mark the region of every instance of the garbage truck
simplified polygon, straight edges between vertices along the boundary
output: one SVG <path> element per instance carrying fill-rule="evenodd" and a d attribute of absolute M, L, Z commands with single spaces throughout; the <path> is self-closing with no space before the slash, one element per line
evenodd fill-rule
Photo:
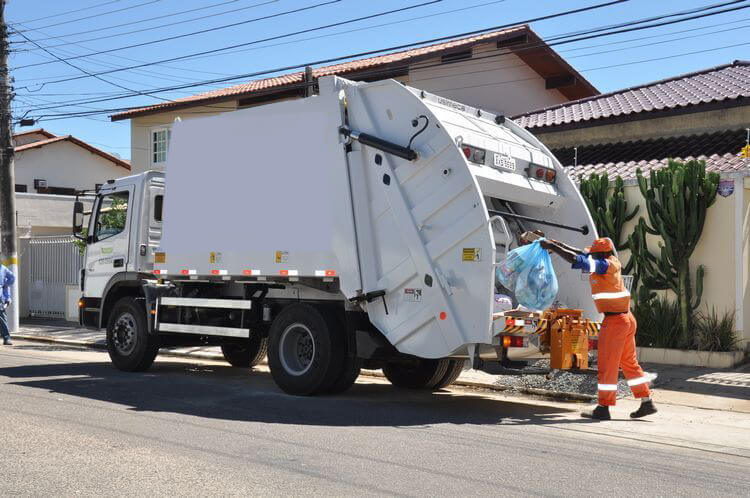
<path fill-rule="evenodd" d="M 74 204 L 74 232 L 87 243 L 81 281 L 80 320 L 83 326 L 105 330 L 110 359 L 119 370 L 142 371 L 150 367 L 161 347 L 219 345 L 228 363 L 238 367 L 254 366 L 266 356 L 272 377 L 284 392 L 299 395 L 338 393 L 352 386 L 361 368 L 382 369 L 389 382 L 403 388 L 436 389 L 451 384 L 465 367 L 488 370 L 545 355 L 529 336 L 519 341 L 504 338 L 505 320 L 494 320 L 495 266 L 518 244 L 521 232 L 538 229 L 579 246 L 589 245 L 596 235 L 592 218 L 573 182 L 542 142 L 507 118 L 393 81 L 356 82 L 336 77 L 321 78 L 316 96 L 173 122 L 165 172 L 151 171 L 110 181 L 99 188 L 86 227 L 82 202 Z M 555 307 L 573 308 L 596 317 L 586 281 L 561 261 L 554 262 L 560 289 Z"/>

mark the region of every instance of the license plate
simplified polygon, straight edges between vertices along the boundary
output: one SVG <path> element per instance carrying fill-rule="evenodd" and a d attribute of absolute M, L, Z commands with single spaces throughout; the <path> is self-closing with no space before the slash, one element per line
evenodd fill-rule
<path fill-rule="evenodd" d="M 495 167 L 515 172 L 516 170 L 516 163 L 514 158 L 505 154 L 494 153 L 493 163 Z"/>

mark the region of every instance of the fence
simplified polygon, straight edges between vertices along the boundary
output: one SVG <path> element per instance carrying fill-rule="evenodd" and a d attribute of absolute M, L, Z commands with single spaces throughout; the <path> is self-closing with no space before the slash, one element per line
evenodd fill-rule
<path fill-rule="evenodd" d="M 29 269 L 28 280 L 29 316 L 42 317 L 64 318 L 66 307 L 66 288 L 70 285 L 79 285 L 80 271 L 83 265 L 83 258 L 78 249 L 73 243 L 75 239 L 71 236 L 55 236 L 51 237 L 35 237 L 30 239 L 28 249 Z"/>

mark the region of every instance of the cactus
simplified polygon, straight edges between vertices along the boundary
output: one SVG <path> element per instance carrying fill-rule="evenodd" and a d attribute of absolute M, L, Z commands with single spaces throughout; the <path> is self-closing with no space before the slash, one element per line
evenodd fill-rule
<path fill-rule="evenodd" d="M 629 249 L 628 240 L 621 244 L 622 236 L 622 229 L 625 223 L 633 219 L 639 211 L 640 206 L 636 206 L 629 214 L 627 203 L 624 196 L 624 182 L 619 176 L 614 180 L 614 185 L 610 185 L 609 177 L 606 172 L 601 175 L 592 173 L 588 179 L 580 177 L 580 191 L 592 216 L 598 232 L 601 237 L 607 237 L 611 238 L 617 250 Z M 624 269 L 624 273 L 630 273 L 633 267 L 633 261 L 632 257 Z M 612 191 L 610 196 L 610 187 Z"/>
<path fill-rule="evenodd" d="M 715 202 L 719 178 L 717 173 L 706 174 L 704 161 L 690 161 L 686 163 L 670 160 L 667 167 L 650 171 L 650 179 L 648 183 L 639 168 L 636 173 L 640 190 L 645 200 L 650 225 L 641 217 L 635 230 L 628 241 L 638 274 L 647 290 L 670 290 L 677 295 L 680 312 L 680 327 L 682 344 L 689 344 L 690 321 L 693 311 L 699 307 L 702 298 L 705 269 L 702 265 L 698 267 L 695 275 L 696 289 L 693 297 L 689 261 L 702 233 L 708 208 Z M 646 241 L 647 234 L 661 236 L 658 255 L 651 254 Z M 649 295 L 647 291 L 641 294 L 645 298 Z"/>

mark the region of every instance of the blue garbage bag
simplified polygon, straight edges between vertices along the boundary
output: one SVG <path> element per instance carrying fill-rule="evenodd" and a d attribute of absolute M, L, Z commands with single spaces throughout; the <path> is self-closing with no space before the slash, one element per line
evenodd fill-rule
<path fill-rule="evenodd" d="M 511 251 L 503 262 L 498 265 L 496 275 L 499 281 L 507 288 L 514 291 L 517 302 L 527 308 L 534 310 L 543 310 L 549 308 L 555 300 L 558 290 L 558 284 L 550 256 L 547 251 L 540 246 L 540 239 L 528 245 L 523 246 Z"/>

